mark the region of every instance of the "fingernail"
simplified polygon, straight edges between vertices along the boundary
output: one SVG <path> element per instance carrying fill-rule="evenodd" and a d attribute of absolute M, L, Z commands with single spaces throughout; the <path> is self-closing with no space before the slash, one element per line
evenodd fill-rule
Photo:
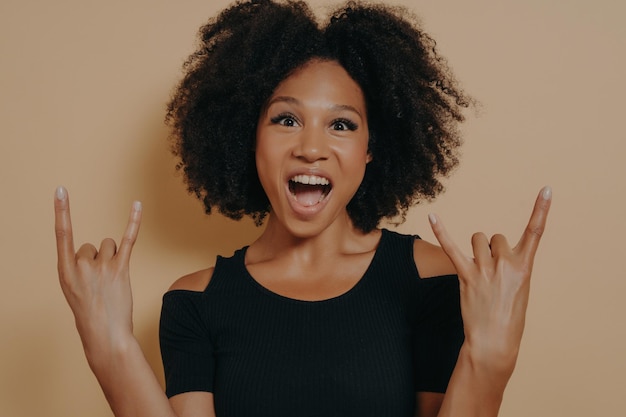
<path fill-rule="evenodd" d="M 142 203 L 139 201 L 134 201 L 133 204 L 133 209 L 136 211 L 141 211 L 142 209 Z"/>
<path fill-rule="evenodd" d="M 542 195 L 543 199 L 548 200 L 550 200 L 552 196 L 552 190 L 550 186 L 545 186 L 542 191 Z"/>
<path fill-rule="evenodd" d="M 435 215 L 436 214 L 430 213 L 429 212 L 428 216 L 430 223 L 434 225 L 435 224 L 437 223 L 437 219 Z"/>
<path fill-rule="evenodd" d="M 62 201 L 63 199 L 64 201 L 67 195 L 66 189 L 62 186 L 58 186 L 55 193 L 57 199 Z"/>

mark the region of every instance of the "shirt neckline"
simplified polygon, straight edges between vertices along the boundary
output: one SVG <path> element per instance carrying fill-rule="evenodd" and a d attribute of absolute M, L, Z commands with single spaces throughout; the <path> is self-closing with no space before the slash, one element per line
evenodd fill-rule
<path fill-rule="evenodd" d="M 368 266 L 363 274 L 355 284 L 348 290 L 336 296 L 319 300 L 305 300 L 286 296 L 273 291 L 259 283 L 252 275 L 245 264 L 245 255 L 249 246 L 245 246 L 237 252 L 238 260 L 237 264 L 246 280 L 250 284 L 262 293 L 270 297 L 286 302 L 314 305 L 337 302 L 349 297 L 360 289 L 369 279 L 380 255 L 386 243 L 389 231 L 383 228 L 381 231 L 381 235 L 373 256 Z"/>

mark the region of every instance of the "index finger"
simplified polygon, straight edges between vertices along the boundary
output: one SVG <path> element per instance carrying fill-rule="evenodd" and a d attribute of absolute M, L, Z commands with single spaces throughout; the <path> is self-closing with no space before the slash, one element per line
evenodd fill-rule
<path fill-rule="evenodd" d="M 428 216 L 433 232 L 441 247 L 452 262 L 459 273 L 463 273 L 467 272 L 470 260 L 463 253 L 449 235 L 446 229 L 437 215 L 430 213 Z"/>
<path fill-rule="evenodd" d="M 541 238 L 545 229 L 546 222 L 552 199 L 552 188 L 546 185 L 540 192 L 537 198 L 528 224 L 524 232 L 514 250 L 521 252 L 523 257 L 526 262 L 532 263 Z"/>
<path fill-rule="evenodd" d="M 73 262 L 75 255 L 74 245 L 69 203 L 69 197 L 67 191 L 64 187 L 60 186 L 56 189 L 54 202 L 55 216 L 55 230 L 57 250 L 59 268 L 63 268 L 69 266 L 69 262 Z"/>

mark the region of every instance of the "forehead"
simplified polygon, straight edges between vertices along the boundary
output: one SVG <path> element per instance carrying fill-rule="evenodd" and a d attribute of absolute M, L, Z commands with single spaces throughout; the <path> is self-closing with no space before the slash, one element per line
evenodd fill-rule
<path fill-rule="evenodd" d="M 297 69 L 280 83 L 270 98 L 281 96 L 293 97 L 300 101 L 312 100 L 320 102 L 327 102 L 333 105 L 349 105 L 365 111 L 364 95 L 360 87 L 339 63 L 331 61 L 314 60 Z"/>

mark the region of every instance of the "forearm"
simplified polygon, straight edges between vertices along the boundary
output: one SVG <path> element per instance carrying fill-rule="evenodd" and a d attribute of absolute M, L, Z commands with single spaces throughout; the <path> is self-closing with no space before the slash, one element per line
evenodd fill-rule
<path fill-rule="evenodd" d="M 512 372 L 512 368 L 496 370 L 489 368 L 471 355 L 465 344 L 461 349 L 457 363 L 449 383 L 438 417 L 494 417 L 498 415 L 505 388 Z"/>
<path fill-rule="evenodd" d="M 116 417 L 177 417 L 135 338 L 129 338 L 128 342 L 104 349 L 101 345 L 95 353 L 92 349 L 85 349 L 89 364 L 97 379 L 113 412 Z"/>

